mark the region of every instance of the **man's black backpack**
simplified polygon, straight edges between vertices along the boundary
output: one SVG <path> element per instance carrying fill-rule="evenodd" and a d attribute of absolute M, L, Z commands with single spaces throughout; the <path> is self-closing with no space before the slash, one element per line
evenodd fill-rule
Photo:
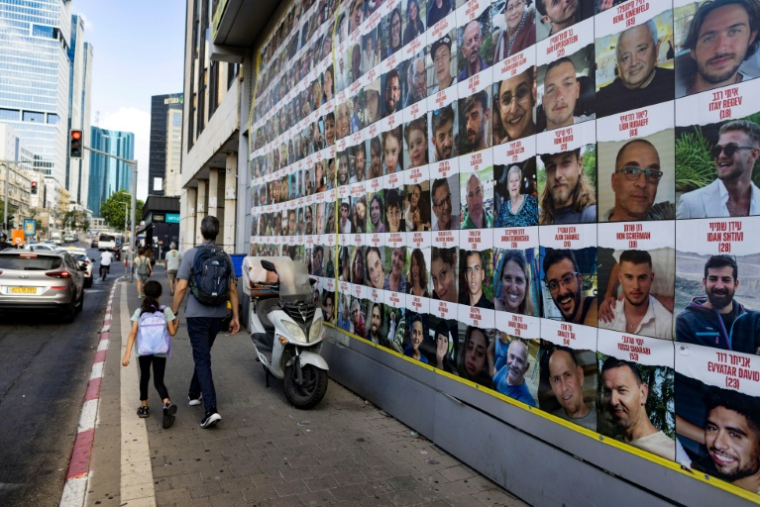
<path fill-rule="evenodd" d="M 199 247 L 195 257 L 189 282 L 189 286 L 192 294 L 201 304 L 212 306 L 218 306 L 226 303 L 229 299 L 231 277 L 233 276 L 233 269 L 229 258 L 222 248 L 214 246 Z"/>

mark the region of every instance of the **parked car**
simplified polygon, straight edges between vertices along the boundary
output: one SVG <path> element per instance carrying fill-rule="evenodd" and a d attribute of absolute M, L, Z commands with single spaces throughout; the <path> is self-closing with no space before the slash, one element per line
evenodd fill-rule
<path fill-rule="evenodd" d="M 67 243 L 71 243 L 75 242 L 75 236 L 71 234 L 66 234 L 64 237 L 64 242 Z"/>
<path fill-rule="evenodd" d="M 17 250 L 7 250 L 0 253 L 0 310 L 9 311 L 30 311 L 55 309 L 60 312 L 66 322 L 73 322 L 78 312 L 82 310 L 84 301 L 84 270 L 78 266 L 74 258 L 67 252 L 58 253 Z"/>
<path fill-rule="evenodd" d="M 35 244 L 28 244 L 24 246 L 25 250 L 33 251 L 46 252 L 56 252 L 60 248 L 52 244 L 46 243 L 39 243 Z"/>

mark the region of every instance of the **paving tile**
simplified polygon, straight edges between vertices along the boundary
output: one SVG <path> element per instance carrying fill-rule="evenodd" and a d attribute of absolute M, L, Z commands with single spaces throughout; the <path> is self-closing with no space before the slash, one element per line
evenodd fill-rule
<path fill-rule="evenodd" d="M 178 505 L 184 507 L 226 507 L 240 505 L 263 507 L 390 507 L 425 505 L 431 507 L 469 507 L 496 506 L 521 507 L 525 504 L 383 411 L 334 382 L 330 383 L 326 397 L 315 409 L 307 412 L 295 409 L 285 399 L 281 382 L 274 380 L 266 389 L 260 363 L 256 362 L 250 340 L 243 332 L 235 336 L 220 335 L 213 349 L 214 379 L 222 422 L 210 431 L 199 428 L 202 408 L 181 406 L 172 430 L 163 430 L 157 417 L 147 423 L 157 505 Z M 165 381 L 171 393 L 185 393 L 193 368 L 193 364 L 186 326 L 182 325 L 173 342 L 173 357 Z M 129 305 L 137 307 L 136 295 L 132 294 Z"/>

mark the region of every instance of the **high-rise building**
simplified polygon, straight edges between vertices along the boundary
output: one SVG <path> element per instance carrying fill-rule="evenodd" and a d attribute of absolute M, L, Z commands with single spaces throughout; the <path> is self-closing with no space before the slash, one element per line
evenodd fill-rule
<path fill-rule="evenodd" d="M 0 116 L 0 122 L 9 123 L 31 152 L 35 154 L 34 169 L 62 186 L 66 182 L 67 123 L 69 108 L 70 69 L 68 55 L 71 38 L 71 2 L 58 0 L 37 0 L 30 2 L 20 2 L 16 0 L 0 0 Z"/>
<path fill-rule="evenodd" d="M 88 204 L 95 217 L 101 217 L 101 203 L 114 193 L 120 190 L 130 191 L 132 180 L 132 170 L 126 163 L 97 153 L 90 153 Z M 133 133 L 102 129 L 92 125 L 90 129 L 89 144 L 91 148 L 130 160 L 134 159 L 134 153 L 135 137 Z"/>
<path fill-rule="evenodd" d="M 85 25 L 83 16 L 73 15 L 71 19 L 71 42 L 68 53 L 70 67 L 69 82 L 69 102 L 68 129 L 81 129 L 86 135 L 90 130 L 90 95 L 92 76 L 92 46 L 83 40 Z M 85 169 L 89 167 L 90 152 L 85 150 L 80 158 L 71 159 L 67 157 L 65 185 L 70 194 L 70 199 L 81 207 L 87 207 L 88 194 L 89 172 Z"/>
<path fill-rule="evenodd" d="M 177 195 L 178 190 L 174 182 L 178 180 L 180 167 L 183 93 L 165 95 L 153 96 L 151 102 L 151 122 L 149 168 L 149 195 Z M 172 187 L 167 190 L 169 180 L 171 180 Z"/>
<path fill-rule="evenodd" d="M 167 127 L 165 177 L 164 191 L 164 195 L 174 197 L 180 195 L 181 150 L 182 116 L 182 109 L 169 109 L 167 113 L 168 115 Z"/>

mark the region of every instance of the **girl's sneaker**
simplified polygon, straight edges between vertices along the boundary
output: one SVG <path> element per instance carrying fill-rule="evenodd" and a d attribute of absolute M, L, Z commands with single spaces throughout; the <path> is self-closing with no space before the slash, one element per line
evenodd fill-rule
<path fill-rule="evenodd" d="M 167 402 L 163 408 L 163 428 L 166 429 L 170 428 L 173 424 L 175 420 L 175 415 L 177 411 L 177 406 L 171 403 L 172 402 Z"/>
<path fill-rule="evenodd" d="M 141 418 L 147 418 L 149 415 L 149 407 L 147 406 L 140 406 L 137 411 L 137 415 Z"/>

